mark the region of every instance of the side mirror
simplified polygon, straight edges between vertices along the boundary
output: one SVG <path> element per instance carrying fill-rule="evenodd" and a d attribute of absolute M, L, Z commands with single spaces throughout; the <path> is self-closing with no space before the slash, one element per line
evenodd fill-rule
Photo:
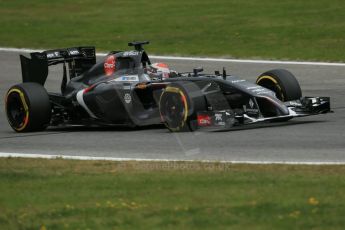
<path fill-rule="evenodd" d="M 193 69 L 194 76 L 197 76 L 197 74 L 203 71 L 203 67 L 198 67 Z"/>

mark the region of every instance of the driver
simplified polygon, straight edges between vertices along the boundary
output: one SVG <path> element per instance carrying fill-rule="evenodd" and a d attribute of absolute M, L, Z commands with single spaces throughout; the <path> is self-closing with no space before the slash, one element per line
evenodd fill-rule
<path fill-rule="evenodd" d="M 153 63 L 146 68 L 146 72 L 152 81 L 153 80 L 164 80 L 170 77 L 172 73 L 176 73 L 175 71 L 171 71 L 166 63 Z"/>

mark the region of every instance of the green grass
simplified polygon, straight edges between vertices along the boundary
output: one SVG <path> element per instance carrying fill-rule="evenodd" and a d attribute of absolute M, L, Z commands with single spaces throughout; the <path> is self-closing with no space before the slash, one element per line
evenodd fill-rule
<path fill-rule="evenodd" d="M 304 60 L 345 61 L 345 0 L 308 0 L 304 1 L 290 0 L 281 1 L 269 0 L 253 0 L 249 1 L 229 0 L 202 1 L 198 0 L 183 1 L 179 0 L 152 1 L 140 0 L 81 0 L 75 1 L 61 0 L 57 1 L 35 0 L 0 0 L 0 46 L 13 47 L 54 48 L 79 45 L 94 45 L 101 51 L 125 49 L 128 41 L 137 40 L 149 40 L 153 43 L 147 48 L 151 53 L 160 54 L 207 56 L 219 56 L 241 58 L 285 59 Z"/>
<path fill-rule="evenodd" d="M 201 163 L 117 162 L 49 160 L 0 158 L 0 229 L 152 229 L 324 229 L 342 229 L 345 225 L 345 182 L 344 178 L 345 166 L 298 166 L 276 165 L 240 165 Z"/>

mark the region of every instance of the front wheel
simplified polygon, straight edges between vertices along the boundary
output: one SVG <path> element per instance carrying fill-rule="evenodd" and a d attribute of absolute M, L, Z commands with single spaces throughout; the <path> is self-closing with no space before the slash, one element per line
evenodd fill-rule
<path fill-rule="evenodd" d="M 163 122 L 168 129 L 173 132 L 178 132 L 193 131 L 197 129 L 197 112 L 200 111 L 205 110 L 206 104 L 205 99 L 201 92 L 200 88 L 192 82 L 188 82 L 186 83 L 174 83 L 166 87 L 161 96 L 159 102 L 159 107 L 161 118 Z"/>
<path fill-rule="evenodd" d="M 274 69 L 276 70 L 271 70 L 264 73 L 260 75 L 257 79 L 256 84 L 260 85 L 273 91 L 278 99 L 284 102 L 287 101 L 297 100 L 301 98 L 302 94 L 302 92 L 299 84 L 297 80 L 294 75 L 290 72 L 286 70 L 282 69 Z"/>
<path fill-rule="evenodd" d="M 10 125 L 16 132 L 22 132 L 39 131 L 45 129 L 49 125 L 51 116 L 51 107 L 48 94 L 44 87 L 36 83 L 23 83 L 11 87 L 8 91 L 6 95 L 6 99 L 5 103 L 6 111 L 7 118 Z"/>

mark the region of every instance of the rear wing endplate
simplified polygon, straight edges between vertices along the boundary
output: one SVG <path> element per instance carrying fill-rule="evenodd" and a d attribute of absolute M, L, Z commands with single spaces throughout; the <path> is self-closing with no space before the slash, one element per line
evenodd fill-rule
<path fill-rule="evenodd" d="M 68 64 L 69 70 L 69 74 L 70 78 L 72 78 L 80 75 L 92 67 L 96 62 L 95 47 L 72 47 L 72 48 L 49 50 L 41 52 L 36 52 L 30 53 L 30 58 L 20 55 L 21 66 L 22 72 L 22 78 L 23 82 L 35 82 L 44 85 L 48 75 L 48 66 L 59 64 L 61 63 Z"/>

